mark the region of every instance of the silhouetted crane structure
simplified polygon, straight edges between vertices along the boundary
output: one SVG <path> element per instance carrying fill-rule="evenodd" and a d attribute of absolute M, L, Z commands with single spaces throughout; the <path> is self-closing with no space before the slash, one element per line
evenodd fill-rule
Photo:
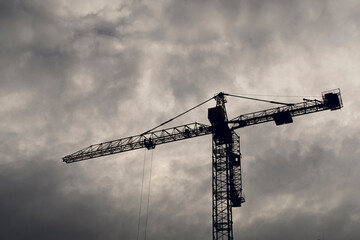
<path fill-rule="evenodd" d="M 235 131 L 237 129 L 268 122 L 274 121 L 276 125 L 288 124 L 293 122 L 293 117 L 328 110 L 336 110 L 343 107 L 341 96 L 340 89 L 336 89 L 322 93 L 322 100 L 315 100 L 303 99 L 302 103 L 290 104 L 228 94 L 221 92 L 214 97 L 204 102 L 204 103 L 212 99 L 216 99 L 216 106 L 208 109 L 208 119 L 212 125 L 202 124 L 197 122 L 155 131 L 154 128 L 142 134 L 101 143 L 90 146 L 67 156 L 63 157 L 63 162 L 70 163 L 143 148 L 154 149 L 156 145 L 212 134 L 212 206 L 213 238 L 215 240 L 222 239 L 233 240 L 233 232 L 232 208 L 241 206 L 245 201 L 242 185 L 241 166 L 240 138 Z M 228 120 L 225 104 L 227 101 L 225 96 L 230 96 L 284 105 L 279 107 L 241 115 L 232 119 Z M 170 122 L 173 118 L 158 126 L 158 127 Z"/>

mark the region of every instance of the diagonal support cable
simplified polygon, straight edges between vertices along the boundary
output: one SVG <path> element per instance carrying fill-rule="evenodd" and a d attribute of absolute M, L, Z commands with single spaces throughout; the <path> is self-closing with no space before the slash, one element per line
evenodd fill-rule
<path fill-rule="evenodd" d="M 274 104 L 277 104 L 289 106 L 293 106 L 295 104 L 290 103 L 286 103 L 275 101 L 266 100 L 257 98 L 248 97 L 237 95 L 224 93 L 224 95 L 234 97 L 245 99 L 259 101 L 266 102 Z"/>
<path fill-rule="evenodd" d="M 185 114 L 195 109 L 196 108 L 197 108 L 215 98 L 213 97 L 197 105 L 182 113 L 166 121 L 151 129 L 141 134 L 142 135 L 144 135 L 168 123 Z"/>

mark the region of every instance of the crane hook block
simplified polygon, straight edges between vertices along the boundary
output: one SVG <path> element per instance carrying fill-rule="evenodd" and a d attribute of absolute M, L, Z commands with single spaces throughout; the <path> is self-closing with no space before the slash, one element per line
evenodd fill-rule
<path fill-rule="evenodd" d="M 153 143 L 151 139 L 145 139 L 144 141 L 144 145 L 148 150 L 153 149 L 154 149 L 156 145 Z"/>

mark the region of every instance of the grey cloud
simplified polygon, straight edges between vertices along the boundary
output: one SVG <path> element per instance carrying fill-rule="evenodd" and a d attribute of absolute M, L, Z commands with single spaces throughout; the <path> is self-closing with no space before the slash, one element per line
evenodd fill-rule
<path fill-rule="evenodd" d="M 357 227 L 359 167 L 358 158 L 359 132 L 357 94 L 359 57 L 355 54 L 358 49 L 358 5 L 351 1 L 262 1 L 187 1 L 116 3 L 116 9 L 87 5 L 89 12 L 82 14 L 64 9 L 61 1 L 32 1 L 1 1 L 0 6 L 0 187 L 1 233 L 8 239 L 36 238 L 43 239 L 134 239 L 137 231 L 143 152 L 139 151 L 68 165 L 61 162 L 61 157 L 88 145 L 139 133 L 182 112 L 219 92 L 291 95 L 317 94 L 329 86 L 343 88 L 345 108 L 339 111 L 324 113 L 297 119 L 289 126 L 276 127 L 271 123 L 238 131 L 242 138 L 244 190 L 248 201 L 239 209 L 234 210 L 235 239 L 284 238 L 294 239 L 317 238 L 323 233 L 326 239 L 358 239 L 360 234 Z M 148 239 L 211 239 L 211 136 L 157 147 L 154 153 L 152 188 L 150 199 Z M 273 106 L 229 99 L 229 115 L 233 116 Z M 216 104 L 212 103 L 173 123 L 180 124 L 196 121 L 207 123 L 206 108 Z M 146 176 L 148 180 L 149 157 L 148 153 Z M 143 227 L 145 216 L 143 211 L 141 217 Z"/>
<path fill-rule="evenodd" d="M 52 162 L 26 159 L 26 161 L 18 159 L 18 163 L 12 163 L 6 165 L 2 164 L 0 176 L 1 176 L 1 190 L 2 194 L 1 203 L 1 210 L 2 214 L 1 229 L 2 234 L 8 239 L 39 238 L 37 239 L 62 239 L 66 238 L 89 239 L 97 239 L 101 237 L 112 239 L 117 239 L 113 234 L 116 230 L 116 226 L 110 226 L 106 223 L 114 221 L 117 217 L 108 199 L 108 194 L 106 190 L 98 189 L 98 193 L 79 193 L 78 191 L 64 192 L 64 188 L 71 182 L 62 174 L 57 170 L 58 166 L 53 159 Z M 118 214 L 128 214 L 125 212 L 118 212 Z M 104 231 L 99 231 L 99 229 L 107 229 Z"/>

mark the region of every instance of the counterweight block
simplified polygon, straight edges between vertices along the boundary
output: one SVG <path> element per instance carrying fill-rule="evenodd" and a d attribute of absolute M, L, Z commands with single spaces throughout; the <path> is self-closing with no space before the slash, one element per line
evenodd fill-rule
<path fill-rule="evenodd" d="M 339 109 L 343 107 L 342 100 L 341 96 L 340 89 L 335 89 L 335 90 L 324 92 L 322 94 L 323 101 L 325 106 L 332 111 L 335 110 Z"/>

